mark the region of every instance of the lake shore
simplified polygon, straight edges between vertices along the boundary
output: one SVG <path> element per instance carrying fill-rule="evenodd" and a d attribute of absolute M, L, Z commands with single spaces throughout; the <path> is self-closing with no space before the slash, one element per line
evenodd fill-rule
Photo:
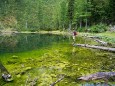
<path fill-rule="evenodd" d="M 31 34 L 35 34 L 33 33 L 38 34 L 49 34 L 62 35 L 72 35 L 72 31 L 67 32 L 69 31 L 58 31 L 60 30 L 52 31 L 37 31 L 33 32 L 29 31 L 16 31 L 6 30 L 2 30 L 1 29 L 0 34 L 5 36 L 9 36 L 16 33 L 17 34 L 18 33 Z M 115 37 L 115 32 L 112 32 L 109 31 L 101 33 L 96 33 L 82 32 L 78 32 L 78 36 L 95 36 L 99 37 L 106 38 L 106 37 L 113 40 Z M 114 41 L 113 42 L 114 44 Z"/>
<path fill-rule="evenodd" d="M 1 30 L 0 32 L 3 33 L 9 34 L 10 33 L 35 33 L 48 34 L 48 33 L 51 34 L 68 34 L 68 32 L 66 31 L 58 31 L 60 30 L 52 31 L 37 31 L 33 32 L 29 31 L 13 31 L 5 30 Z"/>

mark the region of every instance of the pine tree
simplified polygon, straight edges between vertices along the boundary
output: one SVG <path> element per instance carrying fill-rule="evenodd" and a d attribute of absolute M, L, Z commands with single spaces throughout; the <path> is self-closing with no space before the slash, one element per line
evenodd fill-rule
<path fill-rule="evenodd" d="M 110 22 L 110 23 L 115 24 L 115 0 L 109 0 L 108 15 Z"/>
<path fill-rule="evenodd" d="M 68 5 L 68 15 L 67 13 L 69 25 L 69 30 L 71 30 L 72 21 L 74 16 L 74 6 L 75 0 L 69 0 Z"/>

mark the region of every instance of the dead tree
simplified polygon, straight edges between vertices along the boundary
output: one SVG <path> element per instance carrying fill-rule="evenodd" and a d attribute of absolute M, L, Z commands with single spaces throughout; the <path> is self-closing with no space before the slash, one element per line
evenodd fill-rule
<path fill-rule="evenodd" d="M 108 82 L 109 80 L 114 81 L 115 81 L 115 72 L 99 72 L 85 76 L 83 76 L 77 79 L 85 81 L 97 80 L 101 80 L 100 79 L 104 80 L 105 84 L 105 86 L 107 85 L 108 86 Z"/>
<path fill-rule="evenodd" d="M 12 81 L 12 78 L 10 74 L 6 68 L 5 68 L 1 62 L 0 63 L 0 68 L 2 75 L 2 79 L 3 77 L 4 81 L 8 81 L 6 82 Z"/>
<path fill-rule="evenodd" d="M 90 48 L 103 50 L 106 51 L 115 52 L 115 48 L 106 47 L 100 46 L 91 45 L 85 44 L 73 44 L 73 46 L 78 46 Z"/>
<path fill-rule="evenodd" d="M 109 80 L 110 79 L 114 79 L 115 80 L 113 77 L 115 77 L 115 72 L 99 72 L 85 76 L 83 76 L 79 78 L 78 79 L 86 81 L 94 80 L 105 79 Z"/>
<path fill-rule="evenodd" d="M 63 75 L 61 78 L 60 78 L 56 81 L 49 85 L 51 86 L 55 86 L 55 84 L 56 84 L 65 78 L 64 77 Z"/>

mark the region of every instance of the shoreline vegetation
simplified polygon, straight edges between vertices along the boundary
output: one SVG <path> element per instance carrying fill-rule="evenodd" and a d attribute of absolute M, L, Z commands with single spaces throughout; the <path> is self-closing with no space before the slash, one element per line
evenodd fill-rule
<path fill-rule="evenodd" d="M 6 36 L 11 36 L 13 34 L 23 33 L 26 34 L 35 34 L 33 33 L 38 34 L 49 34 L 62 35 L 66 35 L 71 36 L 72 34 L 72 30 L 68 31 L 69 30 L 62 31 L 58 30 L 50 31 L 43 31 L 45 30 L 41 31 L 43 30 L 39 31 L 33 31 L 35 32 L 27 31 L 19 31 L 5 30 L 0 30 L 0 37 L 1 35 Z M 92 37 L 97 37 L 102 39 L 102 41 L 111 42 L 109 43 L 114 43 L 115 45 L 115 38 L 114 40 L 115 36 L 115 32 L 107 31 L 106 32 L 98 33 L 84 32 L 78 32 L 78 36 L 85 37 L 94 36 Z"/>
<path fill-rule="evenodd" d="M 35 33 L 46 34 L 50 33 L 48 34 L 70 34 L 66 31 L 57 31 L 59 30 L 53 31 L 37 31 L 33 32 L 29 31 L 3 31 L 5 30 L 1 31 L 0 30 L 1 34 L 6 34 L 19 33 Z"/>
<path fill-rule="evenodd" d="M 115 33 L 114 32 L 106 31 L 108 32 L 98 33 L 91 33 L 85 32 L 87 33 L 83 32 L 78 32 L 78 36 L 81 37 L 88 39 L 90 38 L 88 37 L 95 37 L 90 39 L 93 40 L 95 40 L 93 39 L 98 40 L 99 40 L 99 44 L 101 41 L 101 46 L 104 46 L 108 48 L 115 48 L 115 42 L 114 37 L 115 39 Z M 36 32 L 38 31 L 33 32 L 29 31 L 19 31 L 5 30 L 7 31 L 4 30 L 2 31 L 0 31 L 3 36 L 11 36 L 13 34 L 23 33 L 26 34 L 49 34 L 62 35 L 66 35 L 71 36 L 72 35 L 72 31 L 58 31 L 60 30 L 52 31 L 40 31 Z M 104 44 L 105 43 L 107 44 Z"/>
<path fill-rule="evenodd" d="M 50 34 L 63 35 L 72 35 L 72 31 L 66 31 L 68 30 L 64 31 L 58 31 L 60 30 L 51 31 L 37 31 L 33 32 L 29 31 L 19 31 L 5 30 L 0 30 L 0 34 L 5 35 L 12 35 L 14 33 L 26 33 L 24 34 L 28 33 L 26 34 L 35 33 L 46 34 Z M 115 32 L 107 31 L 106 32 L 98 33 L 82 32 L 78 32 L 78 36 L 95 36 L 99 37 L 103 36 L 108 37 L 115 38 Z"/>
<path fill-rule="evenodd" d="M 67 30 L 63 31 L 58 30 L 50 31 L 41 31 L 43 30 L 39 31 L 33 31 L 35 32 L 27 31 L 19 31 L 5 30 L 1 30 L 0 33 L 0 35 L 7 36 L 11 36 L 13 34 L 23 33 L 26 34 L 49 34 L 62 35 L 66 35 L 71 36 L 72 34 L 72 30 L 68 31 Z M 114 40 L 115 36 L 115 32 L 107 31 L 106 32 L 98 33 L 84 32 L 78 32 L 78 36 L 83 37 L 88 37 L 86 38 L 91 37 L 101 38 L 102 40 L 103 41 L 111 43 L 114 43 L 115 45 L 115 38 Z"/>
<path fill-rule="evenodd" d="M 13 33 L 28 33 L 26 34 L 30 33 L 34 33 L 47 34 L 54 34 L 61 35 L 59 34 L 66 35 L 71 35 L 72 33 L 72 31 L 61 31 L 57 30 L 53 31 L 37 31 L 33 32 L 29 31 L 18 31 L 4 30 L 0 30 L 0 34 L 4 34 L 2 35 L 7 34 L 5 35 L 10 34 L 11 35 Z M 115 32 L 107 31 L 106 32 L 98 33 L 82 32 L 78 32 L 78 35 L 81 36 L 89 36 L 87 35 L 96 36 L 106 36 L 110 37 L 115 38 Z"/>

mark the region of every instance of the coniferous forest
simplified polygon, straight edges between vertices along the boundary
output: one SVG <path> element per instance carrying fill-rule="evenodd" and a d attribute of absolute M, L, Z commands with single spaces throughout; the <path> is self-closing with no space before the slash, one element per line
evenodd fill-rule
<path fill-rule="evenodd" d="M 101 26 L 103 27 L 107 25 L 113 25 L 115 22 L 115 13 L 114 8 L 115 10 L 115 4 L 114 0 L 0 0 L 0 29 L 11 28 L 9 29 L 20 30 L 28 30 L 32 31 L 47 30 L 59 30 L 75 28 L 75 29 L 79 29 L 79 31 L 86 31 L 87 29 L 87 27 L 96 26 Z M 81 29 L 81 28 L 85 28 L 86 29 Z"/>
<path fill-rule="evenodd" d="M 115 0 L 0 0 L 0 86 L 115 86 Z"/>

